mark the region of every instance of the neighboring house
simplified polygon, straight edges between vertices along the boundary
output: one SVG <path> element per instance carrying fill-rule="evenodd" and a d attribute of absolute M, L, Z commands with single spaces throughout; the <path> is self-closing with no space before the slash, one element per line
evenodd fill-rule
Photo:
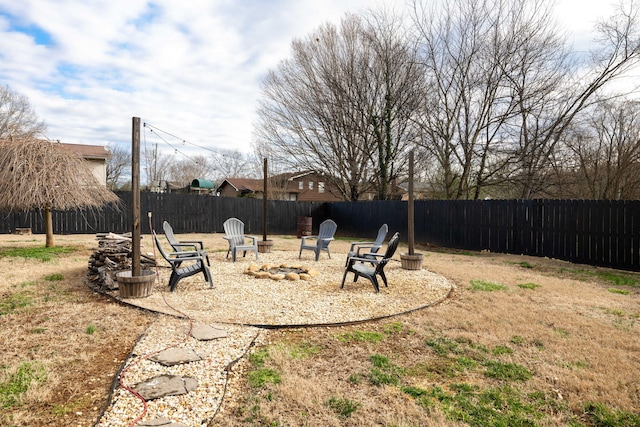
<path fill-rule="evenodd" d="M 269 199 L 274 199 L 294 201 L 307 201 L 330 202 L 343 200 L 335 187 L 329 183 L 325 176 L 311 171 L 308 172 L 290 173 L 279 174 L 269 178 Z M 264 183 L 262 179 L 234 178 L 227 178 L 216 188 L 216 194 L 223 197 L 246 197 L 263 198 Z"/>
<path fill-rule="evenodd" d="M 73 144 L 61 143 L 62 147 L 79 155 L 86 160 L 87 160 L 94 175 L 99 183 L 106 186 L 107 184 L 106 161 L 111 157 L 111 153 L 103 146 L 99 146 L 79 144 Z"/>
<path fill-rule="evenodd" d="M 282 192 L 286 194 L 285 198 L 288 200 L 305 201 L 332 202 L 343 200 L 339 191 L 333 184 L 331 184 L 326 176 L 312 171 L 294 173 L 286 173 L 274 176 L 272 179 L 276 188 L 280 187 Z"/>
<path fill-rule="evenodd" d="M 215 186 L 212 181 L 204 179 L 194 179 L 191 183 L 186 185 L 176 182 L 163 180 L 157 181 L 152 181 L 149 187 L 149 191 L 155 193 L 195 193 L 201 195 L 215 195 Z"/>
<path fill-rule="evenodd" d="M 263 183 L 263 179 L 235 178 L 225 178 L 216 189 L 216 195 L 224 197 L 247 197 L 262 198 Z"/>
<path fill-rule="evenodd" d="M 344 197 L 335 185 L 328 180 L 326 175 L 321 174 L 311 171 L 305 172 L 283 174 L 275 176 L 272 179 L 277 182 L 286 182 L 288 194 L 295 197 L 288 200 L 330 202 L 343 201 Z M 377 195 L 369 185 L 369 189 L 364 191 L 360 196 L 359 200 L 363 201 L 370 200 L 375 200 Z M 399 200 L 403 190 L 393 183 L 389 189 L 391 198 Z"/>

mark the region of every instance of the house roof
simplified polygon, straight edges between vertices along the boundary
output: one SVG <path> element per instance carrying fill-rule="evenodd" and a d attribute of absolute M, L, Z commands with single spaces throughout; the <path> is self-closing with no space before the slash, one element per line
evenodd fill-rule
<path fill-rule="evenodd" d="M 103 146 L 99 146 L 79 144 L 73 144 L 61 143 L 62 147 L 67 150 L 76 153 L 86 159 L 107 159 L 111 157 L 111 153 Z"/>
<path fill-rule="evenodd" d="M 255 192 L 263 190 L 263 179 L 235 178 L 226 178 L 220 185 L 219 187 L 223 186 L 225 182 L 232 186 L 236 191 L 251 191 Z"/>
<path fill-rule="evenodd" d="M 293 181 L 293 180 L 317 173 L 313 171 L 303 171 L 299 172 L 288 172 L 275 175 L 270 178 L 277 181 Z"/>

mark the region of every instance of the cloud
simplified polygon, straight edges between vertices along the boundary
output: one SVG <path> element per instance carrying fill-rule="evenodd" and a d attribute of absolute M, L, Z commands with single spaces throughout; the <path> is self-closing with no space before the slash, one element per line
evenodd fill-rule
<path fill-rule="evenodd" d="M 260 83 L 268 69 L 287 56 L 291 38 L 302 36 L 324 21 L 338 19 L 345 10 L 362 6 L 366 1 L 331 1 L 319 2 L 288 0 L 268 1 L 194 0 L 184 3 L 167 0 L 150 1 L 138 0 L 21 0 L 0 0 L 0 80 L 29 98 L 36 111 L 48 123 L 49 137 L 67 142 L 95 144 L 114 143 L 130 144 L 130 118 L 135 115 L 209 149 L 236 149 L 248 153 Z"/>
<path fill-rule="evenodd" d="M 403 7 L 404 0 L 382 0 L 377 5 L 367 0 L 190 0 L 186 3 L 170 0 L 0 0 L 0 82 L 27 96 L 38 114 L 48 124 L 48 137 L 71 143 L 130 145 L 132 116 L 139 116 L 143 120 L 209 150 L 235 150 L 249 152 L 261 82 L 267 71 L 289 56 L 291 39 L 304 37 L 326 21 L 338 23 L 346 12 L 359 12 L 382 4 Z M 205 150 L 192 155 L 208 155 Z"/>

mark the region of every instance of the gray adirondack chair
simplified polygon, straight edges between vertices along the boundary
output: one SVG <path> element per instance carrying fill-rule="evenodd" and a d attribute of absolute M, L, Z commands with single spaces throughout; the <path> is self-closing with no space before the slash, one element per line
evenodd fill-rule
<path fill-rule="evenodd" d="M 345 280 L 348 272 L 354 273 L 354 283 L 359 277 L 363 277 L 369 280 L 378 294 L 379 290 L 379 284 L 377 276 L 381 277 L 385 286 L 388 287 L 387 279 L 384 272 L 384 268 L 389 261 L 393 256 L 397 248 L 399 241 L 399 234 L 397 231 L 389 241 L 387 248 L 384 254 L 370 253 L 365 253 L 360 256 L 353 256 L 348 258 L 342 281 L 341 290 L 344 286 Z"/>
<path fill-rule="evenodd" d="M 169 243 L 174 250 L 175 251 L 179 251 L 190 250 L 199 252 L 206 259 L 208 267 L 210 265 L 210 261 L 207 253 L 205 249 L 202 241 L 196 240 L 186 240 L 178 241 L 174 234 L 172 226 L 167 221 L 163 221 L 163 230 L 166 238 Z"/>
<path fill-rule="evenodd" d="M 232 262 L 236 261 L 237 252 L 243 251 L 243 257 L 246 256 L 246 253 L 252 251 L 256 253 L 256 261 L 258 258 L 257 237 L 244 234 L 244 223 L 240 220 L 236 218 L 228 218 L 223 224 L 225 234 L 224 238 L 229 242 L 229 248 L 226 255 L 228 259 L 230 252 L 232 255 Z"/>
<path fill-rule="evenodd" d="M 365 253 L 377 253 L 384 241 L 388 232 L 388 226 L 385 222 L 379 229 L 375 241 L 370 241 L 352 242 L 350 249 L 348 253 L 347 260 L 353 256 L 364 256 Z"/>
<path fill-rule="evenodd" d="M 205 278 L 209 283 L 210 287 L 213 288 L 212 278 L 209 269 L 204 261 L 204 256 L 197 251 L 183 251 L 165 252 L 155 231 L 153 231 L 153 236 L 157 247 L 162 257 L 170 264 L 172 271 L 168 285 L 172 293 L 177 286 L 178 282 L 182 279 L 202 272 Z M 181 266 L 184 262 L 188 265 Z"/>
<path fill-rule="evenodd" d="M 326 251 L 330 259 L 331 257 L 329 247 L 330 242 L 334 240 L 334 235 L 338 225 L 332 220 L 329 219 L 322 222 L 319 227 L 319 231 L 317 236 L 303 236 L 301 242 L 299 257 L 301 259 L 302 250 L 312 250 L 315 254 L 315 261 L 318 261 L 319 257 L 321 251 Z M 310 242 L 315 239 L 315 244 Z"/>

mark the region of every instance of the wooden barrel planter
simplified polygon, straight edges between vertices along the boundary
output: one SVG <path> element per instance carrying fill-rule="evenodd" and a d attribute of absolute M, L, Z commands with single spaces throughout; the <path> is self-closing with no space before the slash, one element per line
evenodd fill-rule
<path fill-rule="evenodd" d="M 408 270 L 419 270 L 422 268 L 422 264 L 424 255 L 421 253 L 410 254 L 406 253 L 400 253 L 401 264 L 402 268 Z"/>
<path fill-rule="evenodd" d="M 257 242 L 258 250 L 259 253 L 270 253 L 272 249 L 273 244 L 273 240 L 262 240 Z"/>
<path fill-rule="evenodd" d="M 156 272 L 153 270 L 142 270 L 140 276 L 132 276 L 132 271 L 129 270 L 123 271 L 116 274 L 116 278 L 118 283 L 119 295 L 123 298 L 139 298 L 151 295 L 156 277 Z"/>
<path fill-rule="evenodd" d="M 302 217 L 298 217 L 297 228 L 297 237 L 300 238 L 303 236 L 310 236 L 312 233 L 312 217 L 304 217 L 300 216 Z"/>

